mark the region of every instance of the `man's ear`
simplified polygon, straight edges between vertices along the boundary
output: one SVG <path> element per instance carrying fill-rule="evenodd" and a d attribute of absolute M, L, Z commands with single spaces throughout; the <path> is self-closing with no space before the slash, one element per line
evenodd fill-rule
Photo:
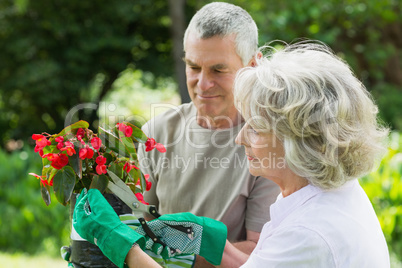
<path fill-rule="evenodd" d="M 249 62 L 247 66 L 254 67 L 256 66 L 256 58 L 260 59 L 263 56 L 261 52 L 258 52 L 255 58 L 254 56 Z"/>

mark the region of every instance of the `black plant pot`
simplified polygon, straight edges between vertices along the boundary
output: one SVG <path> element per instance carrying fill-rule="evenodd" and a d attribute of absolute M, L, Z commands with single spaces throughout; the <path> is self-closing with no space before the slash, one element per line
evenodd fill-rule
<path fill-rule="evenodd" d="M 70 249 L 71 253 L 70 257 L 70 261 L 74 266 L 76 268 L 87 268 L 91 267 L 98 268 L 116 268 L 117 266 L 112 263 L 101 251 L 97 246 L 86 241 L 71 240 Z M 113 194 L 104 194 L 105 198 L 113 208 L 118 215 L 132 213 L 131 209 L 118 198 Z M 76 194 L 73 194 L 70 204 L 70 218 L 72 221 L 72 217 L 76 200 Z"/>

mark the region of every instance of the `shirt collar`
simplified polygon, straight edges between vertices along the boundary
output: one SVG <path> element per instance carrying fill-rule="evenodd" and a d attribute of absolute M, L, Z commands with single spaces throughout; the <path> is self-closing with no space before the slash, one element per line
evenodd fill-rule
<path fill-rule="evenodd" d="M 309 184 L 306 186 L 286 197 L 282 197 L 282 193 L 279 194 L 275 203 L 271 205 L 270 209 L 271 223 L 273 227 L 277 226 L 290 214 L 295 210 L 301 206 L 310 199 L 317 195 L 327 191 L 339 191 L 358 186 L 359 184 L 358 179 L 353 179 L 347 182 L 343 185 L 337 188 L 330 190 L 324 190 L 316 186 Z"/>
<path fill-rule="evenodd" d="M 324 190 L 318 187 L 308 184 L 308 185 L 286 197 L 282 197 L 282 193 L 279 194 L 276 202 L 272 204 L 270 209 L 271 223 L 274 227 L 278 226 L 283 220 L 287 216 L 293 211 L 304 204 L 308 200 L 320 193 L 324 191 Z"/>

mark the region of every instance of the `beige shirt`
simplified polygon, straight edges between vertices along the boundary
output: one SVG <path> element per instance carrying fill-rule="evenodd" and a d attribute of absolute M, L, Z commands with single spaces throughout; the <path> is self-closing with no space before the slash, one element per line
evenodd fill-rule
<path fill-rule="evenodd" d="M 196 122 L 196 108 L 191 102 L 170 110 L 156 117 L 143 126 L 143 130 L 150 137 L 155 138 L 156 142 L 164 144 L 167 149 L 166 153 L 160 153 L 155 149 L 145 154 L 143 145 L 139 149 L 140 166 L 143 173 L 150 174 L 150 179 L 153 184 L 151 190 L 143 195 L 146 201 L 157 206 L 160 213 L 165 214 L 184 212 L 190 212 L 196 215 L 209 217 L 224 222 L 228 228 L 228 239 L 232 241 L 243 241 L 246 237 L 246 230 L 261 232 L 263 226 L 269 219 L 269 206 L 275 201 L 280 189 L 272 182 L 264 178 L 256 178 L 250 175 L 248 169 L 248 163 L 243 147 L 235 144 L 235 139 L 242 126 L 239 125 L 229 129 L 219 130 L 211 130 L 200 127 Z"/>

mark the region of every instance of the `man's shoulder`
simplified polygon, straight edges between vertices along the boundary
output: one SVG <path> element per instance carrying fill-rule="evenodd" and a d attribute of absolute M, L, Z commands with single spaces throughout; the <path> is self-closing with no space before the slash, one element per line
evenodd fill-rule
<path fill-rule="evenodd" d="M 149 120 L 142 128 L 147 134 L 153 136 L 158 133 L 162 130 L 166 131 L 171 129 L 172 127 L 176 127 L 180 124 L 187 122 L 190 117 L 196 115 L 196 109 L 193 103 L 187 103 L 177 106 L 169 105 L 169 109 Z"/>

